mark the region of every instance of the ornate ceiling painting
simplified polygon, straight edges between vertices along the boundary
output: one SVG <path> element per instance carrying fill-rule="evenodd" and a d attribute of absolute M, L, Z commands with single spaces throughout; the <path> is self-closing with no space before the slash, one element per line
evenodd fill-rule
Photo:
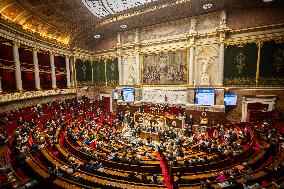
<path fill-rule="evenodd" d="M 266 6 L 261 0 L 170 0 L 55 0 L 0 0 L 0 19 L 10 23 L 11 26 L 20 27 L 26 30 L 29 34 L 48 40 L 54 41 L 66 46 L 81 48 L 87 50 L 94 50 L 99 48 L 102 42 L 104 43 L 110 39 L 114 39 L 117 33 L 143 27 L 171 21 L 207 13 L 219 11 L 224 9 L 228 10 L 242 8 L 270 6 L 276 7 L 281 4 L 281 0 L 275 0 Z M 121 28 L 120 25 L 127 25 L 127 28 Z M 93 37 L 100 34 L 99 40 Z"/>
<path fill-rule="evenodd" d="M 158 1 L 156 0 L 112 0 L 82 0 L 82 1 L 87 8 L 96 16 L 100 18 L 107 16 L 111 14 L 115 14 L 119 12 L 143 5 L 151 2 Z"/>

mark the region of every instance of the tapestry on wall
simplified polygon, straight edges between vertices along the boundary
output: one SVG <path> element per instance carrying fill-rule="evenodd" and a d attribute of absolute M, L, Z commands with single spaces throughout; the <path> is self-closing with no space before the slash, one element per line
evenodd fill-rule
<path fill-rule="evenodd" d="M 261 48 L 260 69 L 260 73 L 259 84 L 262 85 L 279 85 L 284 84 L 284 43 L 278 43 L 274 41 L 268 41 L 263 44 Z"/>
<path fill-rule="evenodd" d="M 143 69 L 143 84 L 148 85 L 176 85 L 187 84 L 187 60 L 186 56 L 187 56 L 186 50 L 182 50 L 184 51 L 166 52 L 162 52 L 158 54 L 148 54 L 144 56 Z"/>
<path fill-rule="evenodd" d="M 92 70 L 91 66 L 91 62 L 87 60 L 88 61 L 84 61 L 80 59 L 77 59 L 76 62 L 76 78 L 78 82 L 78 85 L 84 85 L 90 83 L 92 79 L 92 74 L 91 70 Z"/>
<path fill-rule="evenodd" d="M 256 72 L 257 58 L 258 48 L 256 44 L 254 43 L 248 43 L 241 47 L 240 47 L 236 45 L 231 45 L 227 46 L 225 51 L 224 80 L 224 84 L 227 85 L 255 85 L 256 81 L 255 82 Z"/>
<path fill-rule="evenodd" d="M 93 74 L 94 84 L 97 85 L 105 85 L 105 64 L 104 60 L 99 60 L 101 61 L 95 61 L 93 65 Z"/>
<path fill-rule="evenodd" d="M 115 86 L 119 84 L 119 78 L 118 63 L 118 59 L 116 58 L 114 59 L 109 59 L 106 61 L 106 65 L 107 85 L 109 86 Z"/>

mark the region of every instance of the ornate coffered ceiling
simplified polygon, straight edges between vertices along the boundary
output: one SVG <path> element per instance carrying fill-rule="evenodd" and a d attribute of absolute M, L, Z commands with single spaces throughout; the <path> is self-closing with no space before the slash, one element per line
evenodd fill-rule
<path fill-rule="evenodd" d="M 135 0 L 135 2 L 148 2 L 140 6 L 133 6 L 137 4 L 131 4 L 132 0 L 124 1 L 130 3 L 128 7 L 125 5 L 126 8 L 117 7 L 113 4 L 108 7 L 113 7 L 114 14 L 106 14 L 100 18 L 95 16 L 83 3 L 91 0 L 5 0 L 0 0 L 0 11 L 1 17 L 17 25 L 21 25 L 24 29 L 37 35 L 39 34 L 44 38 L 54 40 L 63 44 L 91 50 L 94 49 L 107 38 L 113 38 L 119 32 L 123 31 L 178 19 L 220 10 L 224 9 L 228 10 L 238 8 L 261 7 L 276 7 L 283 6 L 283 0 L 275 0 L 270 3 L 265 3 L 261 0 L 151 0 Z M 104 3 L 115 2 L 122 2 L 122 0 L 117 0 L 113 1 L 107 0 L 99 0 Z M 98 39 L 93 38 L 97 33 L 102 37 Z M 122 24 L 127 26 L 127 28 L 120 28 Z"/>

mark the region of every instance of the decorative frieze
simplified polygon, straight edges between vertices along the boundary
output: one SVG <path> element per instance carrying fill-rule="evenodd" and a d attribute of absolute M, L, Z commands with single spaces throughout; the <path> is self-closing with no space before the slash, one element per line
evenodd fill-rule
<path fill-rule="evenodd" d="M 48 96 L 54 95 L 65 94 L 69 94 L 76 93 L 76 89 L 56 89 L 58 90 L 53 90 L 37 91 L 19 92 L 14 93 L 2 94 L 0 96 L 0 103 L 3 103 L 13 101 L 26 99 L 33 98 Z"/>
<path fill-rule="evenodd" d="M 162 103 L 182 104 L 186 104 L 188 96 L 187 98 L 188 93 L 187 90 L 172 90 L 156 89 L 152 89 L 150 90 L 142 90 L 142 100 L 143 102 Z"/>

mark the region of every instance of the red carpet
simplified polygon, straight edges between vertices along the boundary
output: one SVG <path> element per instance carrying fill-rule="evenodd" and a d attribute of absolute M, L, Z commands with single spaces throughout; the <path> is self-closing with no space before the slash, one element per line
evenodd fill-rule
<path fill-rule="evenodd" d="M 157 157 L 160 161 L 160 166 L 162 169 L 162 173 L 164 177 L 164 184 L 167 185 L 167 189 L 173 189 L 173 184 L 171 179 L 171 175 L 169 171 L 168 166 L 163 160 L 163 159 L 158 151 L 157 153 L 156 151 L 156 155 Z"/>

